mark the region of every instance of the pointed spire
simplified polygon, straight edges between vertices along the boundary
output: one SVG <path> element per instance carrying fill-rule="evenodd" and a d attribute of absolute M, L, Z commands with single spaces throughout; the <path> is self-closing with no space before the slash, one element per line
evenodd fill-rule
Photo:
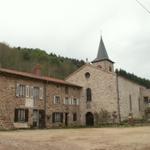
<path fill-rule="evenodd" d="M 102 36 L 101 37 L 101 38 L 98 50 L 98 51 L 96 59 L 92 62 L 97 62 L 103 60 L 105 60 L 112 61 L 110 60 L 108 55 L 103 41 Z"/>

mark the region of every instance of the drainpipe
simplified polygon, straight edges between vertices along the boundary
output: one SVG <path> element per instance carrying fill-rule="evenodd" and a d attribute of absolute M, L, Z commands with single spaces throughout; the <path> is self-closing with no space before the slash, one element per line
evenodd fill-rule
<path fill-rule="evenodd" d="M 118 77 L 118 73 L 116 71 L 116 78 L 117 92 L 117 99 L 118 111 L 119 123 L 121 123 L 121 119 L 120 108 L 120 101 L 119 88 L 119 84 Z"/>
<path fill-rule="evenodd" d="M 48 84 L 47 80 L 46 83 L 44 85 L 44 105 L 45 117 L 45 128 L 46 126 L 46 120 L 47 120 L 46 116 L 46 112 L 47 108 L 46 110 L 47 102 L 47 90 L 46 92 L 47 88 L 47 82 Z"/>

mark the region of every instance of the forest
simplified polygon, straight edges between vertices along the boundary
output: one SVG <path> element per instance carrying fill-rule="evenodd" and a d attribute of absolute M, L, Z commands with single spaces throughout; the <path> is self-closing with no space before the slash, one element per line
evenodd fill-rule
<path fill-rule="evenodd" d="M 86 63 L 82 60 L 78 60 L 76 59 L 59 56 L 55 55 L 57 54 L 49 53 L 49 55 L 46 51 L 39 49 L 26 48 L 16 47 L 11 47 L 8 45 L 4 43 L 0 43 L 0 67 L 10 69 L 14 69 L 20 71 L 29 72 L 33 72 L 33 68 L 38 64 L 40 64 L 41 68 L 42 75 L 47 76 L 49 76 L 58 78 L 63 79 L 71 73 L 73 72 L 80 67 Z"/>

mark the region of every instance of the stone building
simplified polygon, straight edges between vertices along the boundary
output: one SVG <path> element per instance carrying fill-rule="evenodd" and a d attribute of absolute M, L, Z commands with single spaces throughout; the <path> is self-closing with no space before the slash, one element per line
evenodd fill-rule
<path fill-rule="evenodd" d="M 145 109 L 148 107 L 146 103 L 149 103 L 150 95 L 150 91 L 138 84 L 117 75 L 114 71 L 114 62 L 111 60 L 109 58 L 102 38 L 101 38 L 96 59 L 91 62 L 86 64 L 70 75 L 65 80 L 71 83 L 75 83 L 83 87 L 81 93 L 80 114 L 81 112 L 81 125 L 92 125 L 104 122 L 119 122 L 128 119 L 128 116 L 131 115 L 135 118 L 139 119 L 145 117 Z"/>
<path fill-rule="evenodd" d="M 40 72 L 39 67 L 36 67 L 33 74 L 6 69 L 0 69 L 0 128 L 30 128 L 28 127 L 42 128 L 47 127 L 47 128 L 55 126 L 79 125 L 80 120 L 79 115 L 79 109 L 80 91 L 81 87 L 67 82 L 62 80 L 46 77 L 40 76 Z"/>

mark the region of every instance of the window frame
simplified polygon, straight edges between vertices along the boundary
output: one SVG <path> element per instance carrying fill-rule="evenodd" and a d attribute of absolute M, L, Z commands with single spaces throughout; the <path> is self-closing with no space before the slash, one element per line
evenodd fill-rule
<path fill-rule="evenodd" d="M 92 100 L 92 92 L 91 88 L 86 88 L 86 100 L 87 102 L 91 102 Z"/>

